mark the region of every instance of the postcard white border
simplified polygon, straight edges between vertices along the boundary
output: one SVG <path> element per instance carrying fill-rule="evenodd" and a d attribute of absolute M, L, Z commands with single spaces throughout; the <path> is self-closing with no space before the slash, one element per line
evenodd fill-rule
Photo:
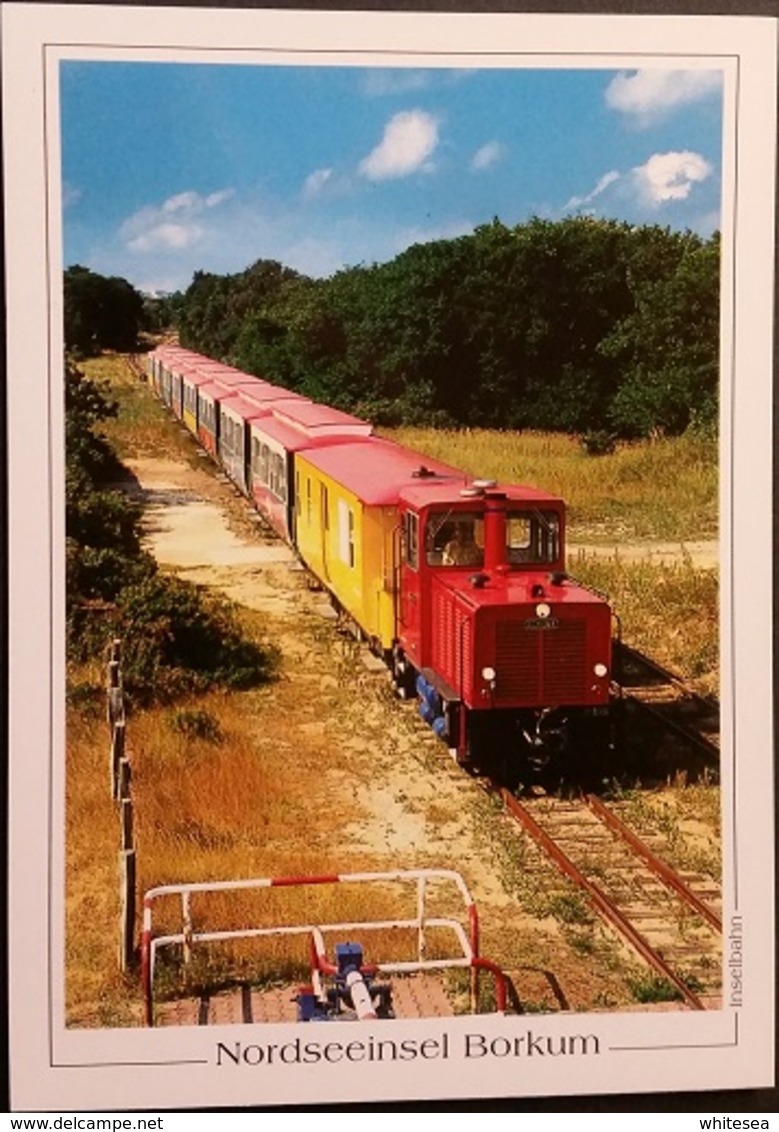
<path fill-rule="evenodd" d="M 10 547 L 10 997 L 12 1106 L 16 1109 L 151 1108 L 486 1096 L 525 1096 L 759 1087 L 773 1083 L 773 777 L 771 719 L 771 453 L 776 46 L 777 20 L 750 16 L 574 16 L 243 11 L 6 4 L 2 10 L 9 389 Z M 682 64 L 722 67 L 726 75 L 723 238 L 723 384 L 726 406 L 723 440 L 723 684 L 723 724 L 727 914 L 742 916 L 745 945 L 744 1007 L 719 1012 L 549 1015 L 397 1023 L 392 1036 L 450 1038 L 450 1058 L 408 1062 L 275 1067 L 215 1065 L 216 1042 L 281 1043 L 301 1034 L 291 1026 L 76 1031 L 63 1028 L 64 744 L 62 692 L 63 554 L 60 272 L 62 268 L 56 71 L 59 59 L 173 59 L 368 65 L 625 67 Z M 461 1058 L 465 1033 L 517 1037 L 530 1030 L 536 1035 L 597 1033 L 601 1054 L 567 1059 L 564 1075 L 555 1059 Z M 317 1041 L 353 1041 L 367 1033 L 339 1023 L 315 1030 Z"/>

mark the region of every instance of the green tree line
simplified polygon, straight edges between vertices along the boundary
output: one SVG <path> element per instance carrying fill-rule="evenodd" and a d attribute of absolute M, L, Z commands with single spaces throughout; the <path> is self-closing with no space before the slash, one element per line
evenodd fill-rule
<path fill-rule="evenodd" d="M 169 328 L 175 317 L 173 302 L 170 297 L 155 297 L 142 295 L 124 278 L 103 276 L 80 265 L 73 265 L 64 272 L 63 287 L 63 315 L 65 347 L 71 356 L 83 358 L 94 356 L 105 350 L 131 352 L 139 349 L 141 336 L 145 332 L 152 333 Z"/>
<path fill-rule="evenodd" d="M 719 236 L 704 239 L 691 232 L 578 217 L 555 222 L 538 219 L 510 228 L 496 220 L 467 236 L 412 246 L 387 264 L 349 268 L 317 281 L 272 261 L 261 260 L 241 273 L 223 276 L 197 271 L 189 288 L 174 303 L 182 343 L 321 401 L 364 415 L 378 423 L 594 431 L 625 437 L 680 433 L 691 427 L 713 428 L 717 417 L 719 315 Z"/>

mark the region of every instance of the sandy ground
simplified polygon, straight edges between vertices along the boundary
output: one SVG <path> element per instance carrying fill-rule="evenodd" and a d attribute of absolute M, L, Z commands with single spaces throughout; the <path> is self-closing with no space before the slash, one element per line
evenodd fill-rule
<path fill-rule="evenodd" d="M 716 569 L 720 563 L 720 546 L 716 540 L 709 540 L 686 542 L 660 542 L 623 544 L 615 545 L 580 543 L 569 539 L 567 543 L 568 561 L 569 567 L 573 567 L 579 554 L 589 558 L 615 558 L 628 563 L 647 561 L 655 564 L 676 562 L 687 559 L 694 566 L 700 569 Z"/>

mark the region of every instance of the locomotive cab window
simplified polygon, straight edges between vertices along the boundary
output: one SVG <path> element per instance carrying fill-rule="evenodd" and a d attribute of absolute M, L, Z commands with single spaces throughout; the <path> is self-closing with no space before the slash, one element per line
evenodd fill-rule
<path fill-rule="evenodd" d="M 511 564 L 550 564 L 556 561 L 559 555 L 559 515 L 553 511 L 541 511 L 535 509 L 527 511 L 509 511 L 506 520 L 506 537 L 507 561 Z"/>
<path fill-rule="evenodd" d="M 475 512 L 457 512 L 450 510 L 445 512 L 430 512 L 427 522 L 425 542 L 426 562 L 432 566 L 458 566 L 481 567 L 484 562 L 484 539 L 483 516 Z"/>
<path fill-rule="evenodd" d="M 419 520 L 417 515 L 411 512 L 406 512 L 404 516 L 404 528 L 405 562 L 410 568 L 416 570 L 418 567 L 418 528 Z"/>

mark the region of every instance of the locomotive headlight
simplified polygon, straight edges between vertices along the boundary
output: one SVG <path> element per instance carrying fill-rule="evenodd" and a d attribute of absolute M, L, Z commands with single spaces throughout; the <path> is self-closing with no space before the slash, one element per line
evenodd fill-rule
<path fill-rule="evenodd" d="M 482 677 L 485 681 L 489 683 L 493 682 L 496 678 L 496 672 L 494 668 L 488 666 L 483 668 L 481 673 Z"/>
<path fill-rule="evenodd" d="M 601 678 L 606 676 L 608 671 L 607 666 L 602 663 L 596 663 L 593 670 L 596 676 Z"/>
<path fill-rule="evenodd" d="M 535 608 L 536 616 L 541 619 L 545 619 L 549 617 L 551 613 L 551 608 L 549 604 L 541 602 Z"/>

